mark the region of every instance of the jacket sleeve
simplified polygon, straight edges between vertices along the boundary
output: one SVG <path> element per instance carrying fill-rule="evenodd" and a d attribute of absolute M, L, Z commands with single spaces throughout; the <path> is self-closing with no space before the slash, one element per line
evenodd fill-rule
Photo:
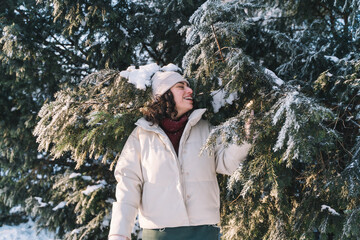
<path fill-rule="evenodd" d="M 220 140 L 218 140 L 215 149 L 216 171 L 216 172 L 221 174 L 232 175 L 234 172 L 241 164 L 246 158 L 250 149 L 252 145 L 249 143 L 245 142 L 240 145 L 234 144 L 230 144 L 226 147 L 222 144 Z"/>
<path fill-rule="evenodd" d="M 109 239 L 119 235 L 131 238 L 131 234 L 140 203 L 143 179 L 142 177 L 140 159 L 140 145 L 139 140 L 136 134 L 136 128 L 129 137 L 118 160 L 115 170 L 115 177 L 117 181 L 116 192 L 116 202 L 113 203 L 112 214 L 109 236 Z"/>

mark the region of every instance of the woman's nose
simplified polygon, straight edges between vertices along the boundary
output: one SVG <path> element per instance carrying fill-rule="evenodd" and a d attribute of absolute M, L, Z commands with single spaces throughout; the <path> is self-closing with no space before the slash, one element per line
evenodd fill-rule
<path fill-rule="evenodd" d="M 193 92 L 193 91 L 190 87 L 186 87 L 186 92 L 192 94 Z"/>

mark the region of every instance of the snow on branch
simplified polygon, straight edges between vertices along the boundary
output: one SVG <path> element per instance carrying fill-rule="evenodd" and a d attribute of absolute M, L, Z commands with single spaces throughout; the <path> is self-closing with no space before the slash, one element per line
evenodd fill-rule
<path fill-rule="evenodd" d="M 206 142 L 202 149 L 200 154 L 202 154 L 205 150 L 209 150 L 212 154 L 217 145 L 224 145 L 226 148 L 229 143 L 234 144 L 240 144 L 246 141 L 245 124 L 246 120 L 251 116 L 251 109 L 245 108 L 236 116 L 229 119 L 223 123 L 217 126 L 212 129 Z"/>
<path fill-rule="evenodd" d="M 339 138 L 338 134 L 332 129 L 326 126 L 323 122 L 328 121 L 334 121 L 335 117 L 331 110 L 317 103 L 314 99 L 310 98 L 295 90 L 290 90 L 283 95 L 274 105 L 268 113 L 271 117 L 273 126 L 279 126 L 280 130 L 277 135 L 277 139 L 273 147 L 273 151 L 282 151 L 282 160 L 287 162 L 288 166 L 291 166 L 291 161 L 297 159 L 303 161 L 308 161 L 312 159 L 311 157 L 318 151 L 320 146 L 329 146 L 334 145 L 335 139 Z"/>
<path fill-rule="evenodd" d="M 133 66 L 128 67 L 127 70 L 121 71 L 120 74 L 121 77 L 128 79 L 128 82 L 134 84 L 136 88 L 143 90 L 146 90 L 146 87 L 150 87 L 151 85 L 151 77 L 158 71 L 181 71 L 181 69 L 177 66 L 171 63 L 163 67 L 161 67 L 155 63 L 145 65 L 141 66 L 137 69 Z"/>
<path fill-rule="evenodd" d="M 321 205 L 321 212 L 326 210 L 332 215 L 336 216 L 340 216 L 340 214 L 335 210 L 329 206 L 325 205 Z"/>
<path fill-rule="evenodd" d="M 93 192 L 101 188 L 104 188 L 106 185 L 107 184 L 105 180 L 103 180 L 99 181 L 99 184 L 95 185 L 87 186 L 87 188 L 86 189 L 82 191 L 82 193 L 88 196 Z"/>
<path fill-rule="evenodd" d="M 223 89 L 219 89 L 219 90 L 210 92 L 213 99 L 212 104 L 214 111 L 214 113 L 217 113 L 221 107 L 225 106 L 227 104 L 232 104 L 234 100 L 238 99 L 238 95 L 237 92 L 230 93 L 227 97 L 227 91 Z"/>

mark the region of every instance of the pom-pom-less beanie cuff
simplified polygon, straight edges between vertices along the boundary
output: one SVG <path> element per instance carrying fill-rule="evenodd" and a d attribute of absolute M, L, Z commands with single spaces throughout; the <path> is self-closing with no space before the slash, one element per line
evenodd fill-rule
<path fill-rule="evenodd" d="M 170 71 L 166 72 L 156 72 L 152 78 L 152 95 L 155 100 L 156 96 L 160 96 L 162 95 L 174 85 L 179 82 L 186 82 L 188 85 L 189 83 L 186 79 L 182 77 L 182 75 L 176 72 Z"/>

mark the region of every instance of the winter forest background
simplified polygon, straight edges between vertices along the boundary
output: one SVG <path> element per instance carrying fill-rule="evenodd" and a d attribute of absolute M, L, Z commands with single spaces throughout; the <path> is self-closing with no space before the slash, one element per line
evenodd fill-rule
<path fill-rule="evenodd" d="M 55 233 L 59 239 L 107 239 L 112 204 L 115 199 L 115 182 L 112 169 L 135 121 L 141 116 L 139 110 L 149 98 L 150 75 L 162 67 L 180 66 L 194 89 L 198 107 L 207 107 L 207 117 L 217 127 L 205 147 L 211 147 L 216 137 L 220 137 L 224 144 L 232 141 L 240 143 L 244 135 L 243 123 L 253 110 L 254 119 L 251 129 L 255 139 L 249 158 L 232 177 L 218 176 L 222 191 L 222 239 L 360 239 L 360 0 L 354 0 L 206 0 L 115 0 L 109 1 L 87 0 L 2 0 L 0 6 L 0 72 L 1 76 L 0 113 L 0 225 L 17 225 L 32 219 L 39 229 L 47 229 Z M 136 230 L 132 239 L 138 239 Z"/>

